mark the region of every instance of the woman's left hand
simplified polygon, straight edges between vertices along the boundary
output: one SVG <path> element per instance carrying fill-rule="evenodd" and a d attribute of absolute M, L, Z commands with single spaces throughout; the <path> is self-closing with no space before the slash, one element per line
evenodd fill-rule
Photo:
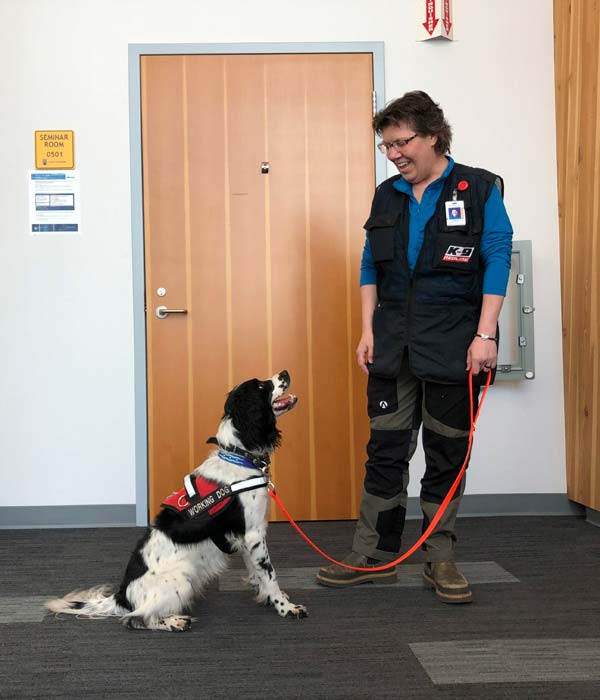
<path fill-rule="evenodd" d="M 466 371 L 472 370 L 475 375 L 482 371 L 488 372 L 497 366 L 497 345 L 494 340 L 475 337 L 468 349 L 466 361 Z"/>

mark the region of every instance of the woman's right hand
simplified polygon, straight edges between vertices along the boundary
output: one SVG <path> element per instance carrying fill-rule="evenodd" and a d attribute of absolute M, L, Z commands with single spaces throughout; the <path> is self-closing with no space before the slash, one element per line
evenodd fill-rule
<path fill-rule="evenodd" d="M 366 331 L 368 332 L 363 332 L 356 350 L 358 365 L 364 373 L 368 375 L 369 371 L 367 365 L 373 362 L 373 354 L 374 340 L 372 331 Z"/>

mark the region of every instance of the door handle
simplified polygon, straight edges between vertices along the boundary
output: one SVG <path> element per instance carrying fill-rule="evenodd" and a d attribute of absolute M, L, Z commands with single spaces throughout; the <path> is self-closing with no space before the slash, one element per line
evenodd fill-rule
<path fill-rule="evenodd" d="M 165 306 L 158 306 L 155 310 L 156 316 L 160 319 L 164 319 L 170 314 L 187 314 L 187 309 L 170 309 Z"/>

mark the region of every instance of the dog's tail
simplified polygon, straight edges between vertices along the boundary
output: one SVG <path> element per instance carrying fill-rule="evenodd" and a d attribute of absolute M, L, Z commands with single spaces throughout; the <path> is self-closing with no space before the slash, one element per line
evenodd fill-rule
<path fill-rule="evenodd" d="M 82 616 L 92 618 L 100 618 L 116 616 L 121 617 L 129 611 L 117 604 L 110 585 L 101 585 L 85 590 L 73 591 L 62 598 L 50 600 L 44 604 L 47 609 L 55 613 L 62 613 Z"/>

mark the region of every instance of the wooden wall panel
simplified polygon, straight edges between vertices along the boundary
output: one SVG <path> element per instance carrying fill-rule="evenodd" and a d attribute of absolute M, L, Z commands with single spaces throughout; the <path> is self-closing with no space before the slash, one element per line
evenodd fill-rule
<path fill-rule="evenodd" d="M 596 0 L 554 0 L 556 108 L 563 334 L 568 497 L 594 510 L 600 510 L 600 325 L 599 321 L 600 281 L 600 3 Z"/>

